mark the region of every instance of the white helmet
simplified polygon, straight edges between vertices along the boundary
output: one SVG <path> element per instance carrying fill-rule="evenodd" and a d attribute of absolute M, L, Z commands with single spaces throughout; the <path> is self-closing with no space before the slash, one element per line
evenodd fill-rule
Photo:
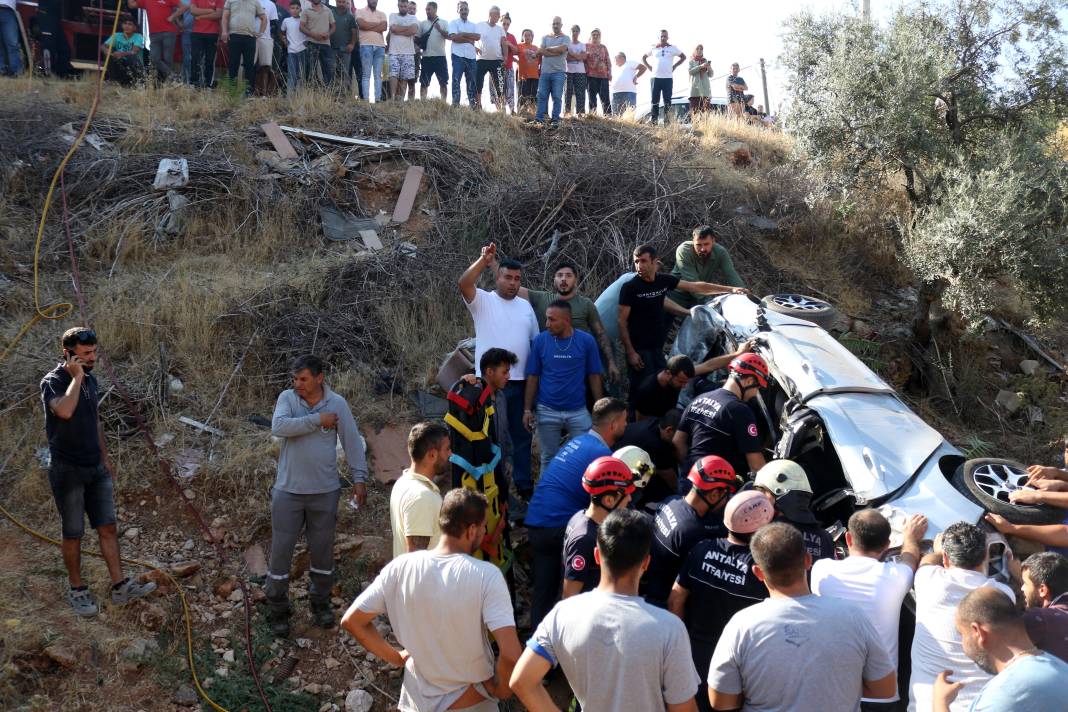
<path fill-rule="evenodd" d="M 647 452 L 636 446 L 626 446 L 614 452 L 613 457 L 623 461 L 634 474 L 634 485 L 639 488 L 644 488 L 648 483 L 654 472 L 654 467 L 651 459 Z"/>
<path fill-rule="evenodd" d="M 758 471 L 754 480 L 754 486 L 762 487 L 773 493 L 777 498 L 793 491 L 801 491 L 809 494 L 813 492 L 806 473 L 800 465 L 793 461 L 784 459 L 770 461 Z"/>

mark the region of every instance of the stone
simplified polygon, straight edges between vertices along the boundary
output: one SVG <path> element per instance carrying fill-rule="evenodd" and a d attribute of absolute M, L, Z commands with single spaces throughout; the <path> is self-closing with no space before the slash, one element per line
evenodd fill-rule
<path fill-rule="evenodd" d="M 151 653 L 157 651 L 159 647 L 156 641 L 142 638 L 138 638 L 133 640 L 127 645 L 122 654 L 122 657 L 133 662 L 139 662 Z"/>
<path fill-rule="evenodd" d="M 309 683 L 303 687 L 303 691 L 309 694 L 318 696 L 321 693 L 322 689 L 320 684 L 316 683 Z"/>
<path fill-rule="evenodd" d="M 143 581 L 150 581 L 156 584 L 159 595 L 163 595 L 168 594 L 174 591 L 174 585 L 166 573 L 160 569 L 154 569 L 147 572 L 139 578 Z"/>
<path fill-rule="evenodd" d="M 341 663 L 332 657 L 327 657 L 324 662 L 324 666 L 329 670 L 332 670 L 340 667 Z"/>
<path fill-rule="evenodd" d="M 75 666 L 78 662 L 76 654 L 70 647 L 61 642 L 56 642 L 46 647 L 43 651 L 46 656 L 64 668 L 70 668 Z"/>
<path fill-rule="evenodd" d="M 229 649 L 224 652 L 222 657 L 224 662 L 231 663 L 235 662 L 235 653 L 233 649 Z"/>
<path fill-rule="evenodd" d="M 1010 415 L 1015 413 L 1023 406 L 1023 394 L 1003 389 L 999 391 L 995 399 L 995 404 Z"/>
<path fill-rule="evenodd" d="M 139 611 L 138 618 L 141 624 L 146 628 L 153 631 L 158 631 L 162 626 L 166 619 L 166 612 L 162 605 L 152 602 L 146 602 Z"/>
<path fill-rule="evenodd" d="M 140 534 L 140 529 L 136 527 L 130 527 L 124 532 L 123 537 L 130 540 L 136 539 Z"/>
<path fill-rule="evenodd" d="M 370 693 L 363 689 L 354 689 L 347 694 L 345 700 L 345 712 L 370 712 L 373 706 L 374 700 Z"/>
<path fill-rule="evenodd" d="M 186 551 L 192 551 L 195 547 L 195 543 L 193 539 L 187 539 L 184 544 L 182 548 Z"/>
<path fill-rule="evenodd" d="M 859 339 L 870 340 L 875 336 L 875 332 L 873 328 L 865 322 L 859 319 L 854 319 L 851 330 Z"/>
<path fill-rule="evenodd" d="M 190 707 L 196 705 L 199 699 L 197 692 L 193 686 L 188 684 L 182 684 L 175 693 L 173 699 L 175 703 L 181 706 Z"/>
<path fill-rule="evenodd" d="M 262 546 L 258 544 L 254 544 L 244 551 L 244 559 L 249 575 L 261 577 L 267 575 L 267 563 L 264 550 Z"/>
<path fill-rule="evenodd" d="M 192 575 L 201 569 L 201 563 L 194 561 L 186 561 L 173 564 L 170 568 L 172 575 L 178 578 L 184 578 Z"/>
<path fill-rule="evenodd" d="M 298 646 L 300 648 L 306 649 L 311 647 L 312 643 L 311 639 L 305 638 L 297 638 L 295 642 Z"/>
<path fill-rule="evenodd" d="M 217 581 L 213 587 L 213 593 L 219 598 L 225 599 L 229 597 L 237 587 L 237 582 L 235 577 L 231 576 L 226 576 Z"/>
<path fill-rule="evenodd" d="M 216 676 L 224 678 L 228 676 L 229 672 L 228 668 L 221 666 L 214 671 Z"/>
<path fill-rule="evenodd" d="M 183 496 L 188 500 L 192 500 L 195 498 L 195 494 L 193 490 L 188 488 L 183 491 Z"/>
<path fill-rule="evenodd" d="M 1033 376 L 1038 370 L 1040 365 L 1039 361 L 1029 359 L 1020 361 L 1019 366 L 1020 371 L 1026 375 Z"/>
<path fill-rule="evenodd" d="M 239 588 L 235 588 L 226 599 L 232 602 L 242 602 L 244 599 L 244 595 L 243 590 Z"/>
<path fill-rule="evenodd" d="M 212 631 L 211 636 L 213 638 L 228 639 L 230 636 L 230 628 L 221 628 L 216 630 Z"/>

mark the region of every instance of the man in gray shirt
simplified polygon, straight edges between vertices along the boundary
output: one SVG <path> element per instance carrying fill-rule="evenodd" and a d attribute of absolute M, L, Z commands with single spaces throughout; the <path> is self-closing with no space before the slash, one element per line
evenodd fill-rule
<path fill-rule="evenodd" d="M 543 122 L 548 114 L 548 101 L 551 93 L 553 102 L 552 125 L 557 125 L 560 116 L 565 79 L 566 62 L 569 42 L 567 35 L 562 33 L 562 19 L 558 16 L 552 19 L 552 33 L 543 37 L 538 53 L 541 58 L 541 73 L 538 84 L 536 121 Z"/>
<path fill-rule="evenodd" d="M 584 712 L 611 712 L 622 710 L 696 712 L 695 697 L 699 679 L 693 667 L 688 634 L 681 620 L 667 611 L 651 606 L 638 596 L 638 582 L 648 565 L 654 527 L 649 517 L 631 509 L 615 509 L 598 527 L 594 559 L 601 567 L 600 585 L 591 592 L 576 595 L 559 602 L 540 623 L 511 676 L 511 688 L 530 710 L 556 709 L 541 681 L 551 668 L 559 664 Z"/>
<path fill-rule="evenodd" d="M 709 701 L 715 710 L 818 712 L 859 710 L 861 697 L 880 699 L 892 697 L 896 689 L 896 670 L 871 622 L 857 606 L 842 600 L 811 595 L 805 574 L 812 564 L 801 531 L 787 523 L 771 523 L 758 530 L 750 541 L 754 575 L 766 585 L 770 597 L 733 615 L 718 641 L 708 672 Z M 820 653 L 833 650 L 833 660 Z"/>
<path fill-rule="evenodd" d="M 310 602 L 314 625 L 326 628 L 333 627 L 335 619 L 330 600 L 335 577 L 333 551 L 340 484 L 338 475 L 336 447 L 339 438 L 350 468 L 356 503 L 365 504 L 367 471 L 364 443 L 348 404 L 324 384 L 324 362 L 313 354 L 296 358 L 291 367 L 293 388 L 282 392 L 278 398 L 272 420 L 272 435 L 282 439 L 275 484 L 272 491 L 272 540 L 265 592 L 268 600 L 268 610 L 273 632 L 280 637 L 288 636 L 290 608 L 288 598 L 289 577 L 294 549 L 302 530 L 306 533 L 309 554 Z"/>

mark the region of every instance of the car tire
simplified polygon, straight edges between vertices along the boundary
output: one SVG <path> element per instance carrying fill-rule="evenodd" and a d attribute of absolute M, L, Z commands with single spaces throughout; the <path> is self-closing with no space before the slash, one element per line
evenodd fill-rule
<path fill-rule="evenodd" d="M 1014 524 L 1051 524 L 1063 522 L 1067 513 L 1062 509 L 1045 505 L 1017 505 L 1008 501 L 1008 491 L 1020 487 L 1011 481 L 1020 482 L 1022 477 L 1026 477 L 1026 467 L 1012 460 L 989 458 L 979 458 L 966 461 L 957 468 L 951 480 L 955 488 L 971 500 L 988 511 L 1002 516 Z M 1007 479 L 1010 483 L 999 482 L 998 479 Z"/>
<path fill-rule="evenodd" d="M 802 319 L 809 321 L 825 329 L 829 329 L 835 321 L 837 314 L 835 308 L 825 301 L 806 295 L 786 293 L 769 295 L 763 298 L 762 303 L 767 310 Z"/>

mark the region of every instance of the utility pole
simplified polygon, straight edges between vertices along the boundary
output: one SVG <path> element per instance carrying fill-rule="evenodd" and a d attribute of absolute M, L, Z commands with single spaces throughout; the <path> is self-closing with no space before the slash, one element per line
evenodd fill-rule
<path fill-rule="evenodd" d="M 870 23 L 871 19 L 871 13 L 870 0 L 862 0 L 862 17 L 864 21 Z"/>
<path fill-rule="evenodd" d="M 762 82 L 765 113 L 772 114 L 768 93 L 766 75 L 765 66 L 765 62 L 763 58 L 760 58 L 760 69 Z"/>

